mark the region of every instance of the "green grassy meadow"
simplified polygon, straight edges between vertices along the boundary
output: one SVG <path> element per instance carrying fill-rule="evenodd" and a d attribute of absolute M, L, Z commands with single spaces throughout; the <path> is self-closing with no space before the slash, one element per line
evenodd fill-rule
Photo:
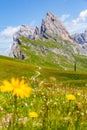
<path fill-rule="evenodd" d="M 40 65 L 32 64 L 32 62 L 18 60 L 18 59 L 9 58 L 9 57 L 0 56 L 0 85 L 2 85 L 3 80 L 7 80 L 10 82 L 11 78 L 14 77 L 25 81 L 28 85 L 32 87 L 32 92 L 29 98 L 20 99 L 22 98 L 18 97 L 17 100 L 17 106 L 16 117 L 17 123 L 12 124 L 14 109 L 14 99 L 11 93 L 9 92 L 5 93 L 1 92 L 0 95 L 0 130 L 29 130 L 27 129 L 36 130 L 87 130 L 87 74 L 86 63 L 85 59 L 81 62 L 80 62 L 82 57 L 76 57 L 78 62 L 77 65 L 77 72 L 74 72 L 73 66 L 74 65 L 70 66 L 70 70 L 65 71 L 54 66 L 48 67 Z M 34 112 L 38 115 L 31 117 L 30 115 L 31 112 Z M 71 99 L 67 99 L 67 95 L 71 94 Z M 72 96 L 75 96 L 73 100 Z"/>

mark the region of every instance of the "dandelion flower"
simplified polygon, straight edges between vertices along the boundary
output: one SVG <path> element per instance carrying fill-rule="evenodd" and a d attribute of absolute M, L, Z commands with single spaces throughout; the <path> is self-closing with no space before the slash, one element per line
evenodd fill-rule
<path fill-rule="evenodd" d="M 67 96 L 66 94 L 66 99 L 69 100 L 76 100 L 76 97 L 74 95 L 70 94 L 68 94 Z"/>
<path fill-rule="evenodd" d="M 29 88 L 28 85 L 23 81 L 25 80 L 21 80 L 21 81 L 18 79 L 13 78 L 12 77 L 11 82 L 5 80 L 4 82 L 3 80 L 3 84 L 0 88 L 1 92 L 12 92 L 13 94 L 14 95 L 22 97 L 20 98 L 29 97 L 32 90 L 30 86 Z"/>
<path fill-rule="evenodd" d="M 39 115 L 35 112 L 30 112 L 29 115 L 29 117 L 33 118 L 37 118 L 38 116 Z"/>

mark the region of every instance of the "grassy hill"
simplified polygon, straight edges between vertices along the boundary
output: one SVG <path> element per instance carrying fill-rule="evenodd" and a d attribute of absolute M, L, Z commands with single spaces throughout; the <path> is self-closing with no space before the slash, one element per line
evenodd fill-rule
<path fill-rule="evenodd" d="M 41 65 L 31 64 L 27 61 L 20 60 L 8 57 L 0 56 L 0 80 L 9 79 L 12 77 L 16 77 L 21 78 L 23 76 L 27 78 L 25 79 L 31 78 L 33 76 L 37 75 L 38 72 L 40 72 L 39 76 L 37 78 L 39 81 L 44 80 L 45 80 L 49 81 L 50 77 L 55 77 L 57 79 L 56 82 L 61 85 L 62 84 L 67 85 L 67 83 L 69 87 L 69 85 L 76 86 L 85 86 L 87 81 L 86 64 L 87 61 L 85 57 L 82 62 L 82 58 L 84 57 L 77 57 L 78 62 L 77 63 L 77 72 L 74 72 L 74 67 L 70 68 L 70 70 L 66 71 L 62 69 L 58 70 L 60 69 L 57 67 L 56 68 L 52 66 L 48 67 L 45 67 Z"/>

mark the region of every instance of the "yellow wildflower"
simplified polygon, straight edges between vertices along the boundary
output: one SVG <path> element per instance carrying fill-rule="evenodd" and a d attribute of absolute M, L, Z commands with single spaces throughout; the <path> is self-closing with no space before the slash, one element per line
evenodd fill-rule
<path fill-rule="evenodd" d="M 55 107 L 57 104 L 57 102 L 54 102 Z"/>
<path fill-rule="evenodd" d="M 38 116 L 39 115 L 35 112 L 31 112 L 30 111 L 29 116 L 33 118 L 37 118 Z"/>
<path fill-rule="evenodd" d="M 4 80 L 3 83 L 5 85 L 0 86 L 0 91 L 3 92 L 9 92 L 13 90 L 11 83 L 6 80 Z"/>
<path fill-rule="evenodd" d="M 25 77 L 23 76 L 20 78 L 25 79 Z"/>
<path fill-rule="evenodd" d="M 44 95 L 44 92 L 42 92 L 41 95 Z"/>
<path fill-rule="evenodd" d="M 79 92 L 76 94 L 79 96 L 82 94 Z"/>
<path fill-rule="evenodd" d="M 20 98 L 29 97 L 32 90 L 30 87 L 29 88 L 27 84 L 25 84 L 24 80 L 21 80 L 21 81 L 18 79 L 12 78 L 11 81 L 12 82 L 10 82 L 6 80 L 3 81 L 3 84 L 0 88 L 1 92 L 12 92 L 13 94 L 14 95 L 22 97 Z"/>
<path fill-rule="evenodd" d="M 66 99 L 69 100 L 76 100 L 76 97 L 74 95 L 70 94 L 68 94 L 67 96 L 66 94 Z"/>

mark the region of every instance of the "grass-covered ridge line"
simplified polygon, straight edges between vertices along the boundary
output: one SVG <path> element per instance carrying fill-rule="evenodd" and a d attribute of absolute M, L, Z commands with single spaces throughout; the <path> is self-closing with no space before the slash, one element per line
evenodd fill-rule
<path fill-rule="evenodd" d="M 52 48 L 59 47 L 61 47 L 61 44 L 57 44 L 59 43 L 52 41 L 53 42 L 49 41 L 36 40 L 32 40 L 28 38 L 22 37 L 20 37 L 20 40 L 23 42 L 28 44 L 29 42 L 35 45 L 38 45 Z"/>
<path fill-rule="evenodd" d="M 66 40 L 61 40 L 63 39 L 58 38 L 57 43 L 55 40 L 55 42 L 51 40 L 45 40 L 45 41 L 41 39 L 39 40 L 32 40 L 24 37 L 20 37 L 20 39 L 18 40 L 20 40 L 22 44 L 19 46 L 21 51 L 26 55 L 27 55 L 27 57 L 26 62 L 40 66 L 50 67 L 51 68 L 55 68 L 59 70 L 66 70 L 73 71 L 74 69 L 74 63 L 76 62 L 77 67 L 77 71 L 87 71 L 87 66 L 86 68 L 87 62 L 87 57 L 85 56 L 76 55 L 73 53 L 72 44 L 74 44 Z M 55 48 L 59 50 L 59 53 L 55 53 L 52 49 L 56 49 Z"/>
<path fill-rule="evenodd" d="M 70 62 L 72 61 L 67 60 L 67 58 L 61 55 L 61 56 L 57 54 L 55 54 L 52 52 L 47 52 L 46 56 L 43 52 L 39 52 L 43 54 L 39 55 L 40 54 L 36 52 L 29 47 L 27 47 L 23 45 L 21 47 L 21 49 L 29 58 L 25 60 L 30 63 L 39 65 L 43 66 L 52 67 L 50 68 L 55 68 L 63 70 L 64 69 L 63 66 L 65 66 L 65 68 L 69 68 L 68 69 L 73 67 L 72 63 Z"/>
<path fill-rule="evenodd" d="M 21 37 L 18 39 L 22 41 L 22 42 L 27 44 L 28 46 L 28 43 L 32 43 L 32 44 L 41 46 L 53 49 L 53 48 L 57 48 L 62 50 L 68 53 L 72 53 L 73 55 L 73 50 L 71 46 L 72 46 L 72 43 L 71 42 L 66 40 L 62 40 L 60 37 L 56 39 L 59 39 L 57 41 L 49 40 L 45 40 L 45 41 L 41 39 L 39 40 L 32 40 L 28 38 L 22 37 Z"/>
<path fill-rule="evenodd" d="M 70 44 L 69 41 L 62 41 L 61 41 L 62 39 L 59 40 L 59 43 L 57 42 L 52 41 L 48 40 L 47 41 L 37 40 L 31 40 L 27 38 L 23 37 L 19 37 L 21 38 L 19 39 L 23 44 L 20 45 L 20 48 L 23 53 L 29 57 L 26 61 L 28 61 L 28 62 L 36 65 L 45 66 L 53 68 L 56 68 L 60 70 L 60 69 L 63 70 L 72 70 L 73 64 L 72 57 L 73 49 L 69 46 L 67 49 L 68 44 Z M 59 51 L 59 54 L 53 51 L 56 51 L 57 48 L 57 51 Z M 70 57 L 71 55 L 71 58 L 68 59 L 67 57 L 69 56 Z M 65 44 L 63 45 L 62 46 L 62 42 Z M 55 50 L 53 50 L 54 48 Z M 64 51 L 64 55 L 63 53 Z M 66 53 L 67 51 L 67 55 Z M 62 52 L 62 56 L 61 54 Z"/>

